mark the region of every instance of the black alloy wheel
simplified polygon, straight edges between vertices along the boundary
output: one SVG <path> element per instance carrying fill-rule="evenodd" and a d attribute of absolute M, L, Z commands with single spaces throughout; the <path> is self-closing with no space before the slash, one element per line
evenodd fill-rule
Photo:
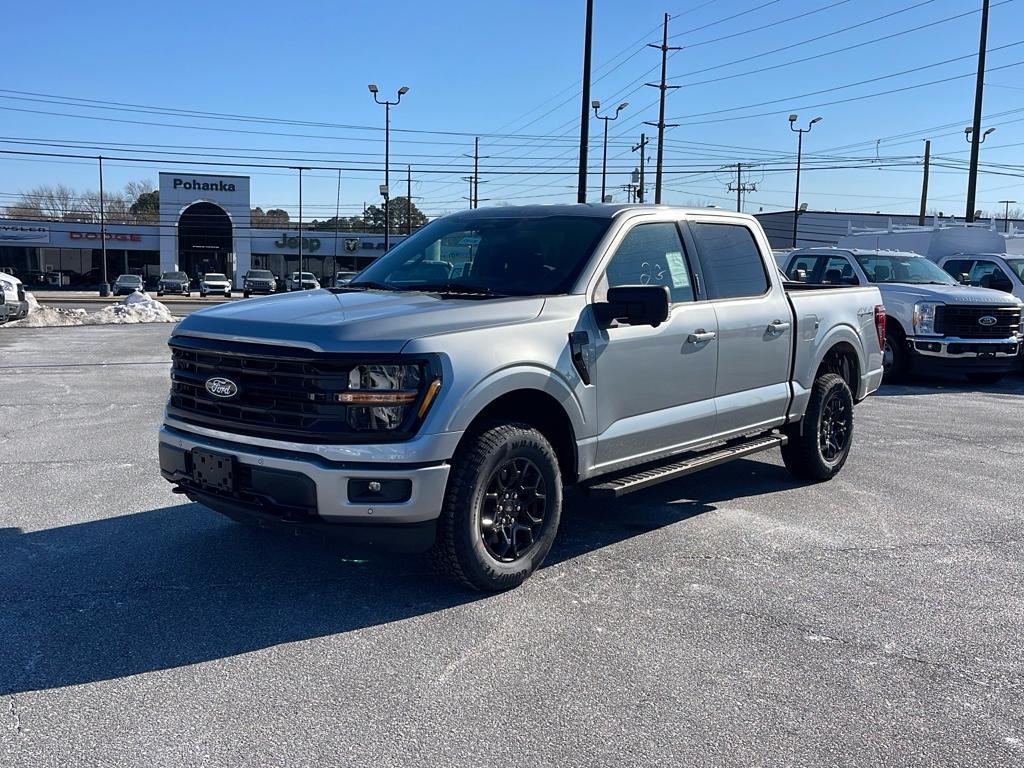
<path fill-rule="evenodd" d="M 499 464 L 491 474 L 484 496 L 484 507 L 480 519 L 480 537 L 487 551 L 495 560 L 506 563 L 514 562 L 528 553 L 540 537 L 546 522 L 547 501 L 546 490 L 543 474 L 533 462 L 524 457 L 516 457 Z"/>

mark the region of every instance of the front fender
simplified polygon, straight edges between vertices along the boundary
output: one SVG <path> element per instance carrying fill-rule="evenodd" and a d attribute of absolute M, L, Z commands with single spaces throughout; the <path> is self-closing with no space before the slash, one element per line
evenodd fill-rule
<path fill-rule="evenodd" d="M 570 420 L 577 439 L 587 433 L 586 420 L 582 404 L 568 381 L 557 370 L 538 365 L 518 364 L 492 372 L 482 379 L 464 393 L 453 406 L 444 427 L 445 432 L 461 432 L 467 429 L 474 419 L 489 405 L 504 395 L 523 390 L 532 390 L 547 394 L 560 404 Z"/>

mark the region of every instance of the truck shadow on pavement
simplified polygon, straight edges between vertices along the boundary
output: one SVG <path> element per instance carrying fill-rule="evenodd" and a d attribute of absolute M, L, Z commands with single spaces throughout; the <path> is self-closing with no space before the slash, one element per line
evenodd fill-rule
<path fill-rule="evenodd" d="M 337 549 L 317 541 L 246 529 L 195 503 L 184 504 L 27 533 L 14 528 L 0 529 L 0 579 L 5 586 L 0 611 L 0 695 L 94 682 L 223 658 L 273 646 L 397 621 L 488 598 L 465 590 L 433 573 L 426 557 L 391 557 L 364 561 L 340 556 Z M 560 563 L 714 509 L 714 502 L 735 498 L 739 486 L 746 497 L 797 486 L 780 466 L 744 461 L 638 493 L 621 502 L 596 502 L 574 494 L 567 499 L 560 534 L 547 564 Z M 744 472 L 745 483 L 737 484 L 738 472 Z"/>

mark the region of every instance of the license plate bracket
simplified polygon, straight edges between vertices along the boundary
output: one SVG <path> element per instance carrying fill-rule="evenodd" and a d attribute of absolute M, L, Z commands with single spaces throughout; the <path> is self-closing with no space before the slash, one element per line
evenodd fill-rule
<path fill-rule="evenodd" d="M 230 455 L 198 449 L 193 449 L 191 453 L 192 459 L 192 477 L 194 482 L 202 488 L 225 493 L 232 493 L 235 489 L 235 457 Z"/>

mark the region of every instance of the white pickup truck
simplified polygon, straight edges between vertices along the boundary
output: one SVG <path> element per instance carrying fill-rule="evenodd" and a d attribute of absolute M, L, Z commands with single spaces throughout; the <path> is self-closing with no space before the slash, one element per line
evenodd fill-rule
<path fill-rule="evenodd" d="M 875 390 L 881 381 L 885 318 L 877 287 L 788 284 L 775 265 L 765 234 L 753 216 L 661 206 L 566 205 L 485 208 L 443 217 L 423 227 L 345 285 L 213 307 L 185 317 L 172 334 L 171 392 L 159 438 L 160 472 L 181 494 L 238 520 L 294 530 L 306 528 L 403 551 L 433 550 L 443 569 L 468 586 L 491 591 L 515 587 L 540 566 L 552 544 L 561 514 L 563 486 L 575 484 L 591 495 L 617 496 L 764 450 L 778 448 L 792 474 L 819 482 L 841 471 L 852 445 L 854 404 Z"/>
<path fill-rule="evenodd" d="M 929 259 L 915 253 L 886 250 L 825 247 L 801 249 L 790 253 L 783 270 L 792 279 L 840 285 L 878 285 L 887 314 L 887 341 L 885 351 L 885 369 L 887 380 L 898 381 L 909 373 L 962 373 L 971 381 L 986 384 L 994 383 L 1017 367 L 1021 343 L 1021 300 L 1002 292 L 962 285 Z"/>

